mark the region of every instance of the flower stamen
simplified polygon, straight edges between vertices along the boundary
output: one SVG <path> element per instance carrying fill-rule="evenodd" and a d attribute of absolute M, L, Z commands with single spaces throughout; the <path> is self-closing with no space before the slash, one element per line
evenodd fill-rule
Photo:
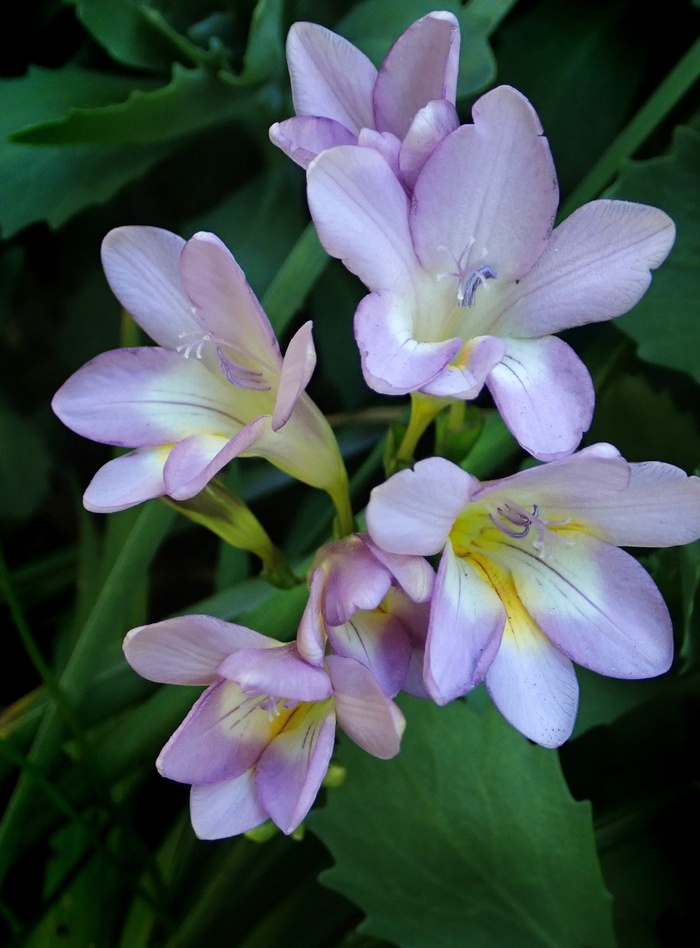
<path fill-rule="evenodd" d="M 532 527 L 537 533 L 537 537 L 533 541 L 533 548 L 542 559 L 552 552 L 553 539 L 557 539 L 570 546 L 572 541 L 564 539 L 549 528 L 567 525 L 569 518 L 557 521 L 551 521 L 539 516 L 539 506 L 534 503 L 531 514 L 518 504 L 509 501 L 496 508 L 496 516 L 489 512 L 489 519 L 501 532 L 514 539 L 522 539 L 528 536 Z"/>

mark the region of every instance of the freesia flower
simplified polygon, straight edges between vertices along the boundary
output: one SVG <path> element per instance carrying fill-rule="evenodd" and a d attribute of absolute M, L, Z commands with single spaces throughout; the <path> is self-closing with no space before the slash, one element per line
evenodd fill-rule
<path fill-rule="evenodd" d="M 158 757 L 157 767 L 165 777 L 191 785 L 191 819 L 195 831 L 200 838 L 216 839 L 243 833 L 270 819 L 287 835 L 295 830 L 310 809 L 325 775 L 334 746 L 336 720 L 349 737 L 374 756 L 385 759 L 397 755 L 405 722 L 400 711 L 384 694 L 367 668 L 353 659 L 335 655 L 326 655 L 323 666 L 308 663 L 300 657 L 294 644 L 285 645 L 249 629 L 201 614 L 173 619 L 131 630 L 123 644 L 128 661 L 137 672 L 151 681 L 208 686 Z"/>
<path fill-rule="evenodd" d="M 355 332 L 367 384 L 380 393 L 398 395 L 416 391 L 435 397 L 472 400 L 486 384 L 509 428 L 527 452 L 549 461 L 574 451 L 592 418 L 594 395 L 589 373 L 568 344 L 550 334 L 575 326 L 609 319 L 628 311 L 641 297 L 650 283 L 650 271 L 661 264 L 674 240 L 674 224 L 663 211 L 640 204 L 602 199 L 585 205 L 552 231 L 558 200 L 555 170 L 538 118 L 525 96 L 505 85 L 483 95 L 473 107 L 474 123 L 457 128 L 438 145 L 422 167 L 410 200 L 382 156 L 366 148 L 345 145 L 320 154 L 308 168 L 308 199 L 323 247 L 361 278 L 372 292 L 362 300 L 355 315 Z"/>
<path fill-rule="evenodd" d="M 355 659 L 366 666 L 388 696 L 392 697 L 402 690 L 423 697 L 427 696 L 422 681 L 422 664 L 427 628 L 427 611 L 418 605 L 427 603 L 433 587 L 434 571 L 422 557 L 390 554 L 376 547 L 366 534 L 355 534 L 338 541 L 327 543 L 319 549 L 309 571 L 310 596 L 299 629 L 297 646 L 303 658 L 314 663 L 322 661 L 328 642 L 334 653 Z"/>
<path fill-rule="evenodd" d="M 645 569 L 619 546 L 657 547 L 684 544 L 700 537 L 700 480 L 662 462 L 627 463 L 611 445 L 597 444 L 569 457 L 484 484 L 444 458 L 429 458 L 395 475 L 373 491 L 367 511 L 368 531 L 376 544 L 390 552 L 417 555 L 442 554 L 432 598 L 424 673 L 428 691 L 440 705 L 468 692 L 483 680 L 500 712 L 527 737 L 549 747 L 560 745 L 571 734 L 579 694 L 572 661 L 610 677 L 636 679 L 656 676 L 669 669 L 673 653 L 671 619 L 659 591 Z"/>
<path fill-rule="evenodd" d="M 295 23 L 288 33 L 287 54 L 296 117 L 274 124 L 270 130 L 271 141 L 305 169 L 314 157 L 325 150 L 339 145 L 356 144 L 373 148 L 384 155 L 403 184 L 410 188 L 425 160 L 440 140 L 459 125 L 455 107 L 460 38 L 458 20 L 449 12 L 433 12 L 413 23 L 392 46 L 378 71 L 363 53 L 343 38 L 321 26 L 305 22 Z"/>
<path fill-rule="evenodd" d="M 53 400 L 54 411 L 68 427 L 87 438 L 135 450 L 111 461 L 100 469 L 86 491 L 84 501 L 88 509 L 101 512 L 115 511 L 166 494 L 178 501 L 194 497 L 232 457 L 259 455 L 300 480 L 328 491 L 342 510 L 348 482 L 335 439 L 325 418 L 304 392 L 316 362 L 309 322 L 292 339 L 283 360 L 272 327 L 232 255 L 215 235 L 200 232 L 188 241 L 156 227 L 127 226 L 112 230 L 103 241 L 102 256 L 106 276 L 118 300 L 159 346 L 115 350 L 101 354 L 75 373 L 59 390 Z"/>

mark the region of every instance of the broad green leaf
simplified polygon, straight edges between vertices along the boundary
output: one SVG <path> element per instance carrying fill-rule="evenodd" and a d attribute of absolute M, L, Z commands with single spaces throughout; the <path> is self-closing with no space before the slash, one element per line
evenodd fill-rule
<path fill-rule="evenodd" d="M 19 520 L 25 519 L 32 515 L 48 490 L 48 476 L 51 460 L 40 433 L 29 419 L 0 404 L 0 444 L 5 447 L 0 453 L 0 518 Z"/>
<path fill-rule="evenodd" d="M 167 69 L 173 60 L 189 53 L 188 59 L 194 59 L 198 50 L 172 29 L 159 11 L 143 0 L 63 0 L 75 4 L 77 16 L 91 35 L 118 63 L 138 68 Z"/>
<path fill-rule="evenodd" d="M 359 929 L 408 948 L 610 948 L 615 944 L 611 926 L 611 907 L 595 854 L 589 805 L 572 800 L 561 774 L 557 754 L 532 745 L 505 722 L 491 706 L 479 716 L 461 700 L 444 707 L 413 699 L 402 702 L 408 722 L 401 753 L 391 761 L 379 761 L 345 740 L 339 754 L 348 774 L 342 787 L 329 792 L 327 806 L 310 814 L 309 825 L 329 847 L 336 863 L 320 879 L 356 902 L 368 916 Z"/>
<path fill-rule="evenodd" d="M 89 144 L 105 145 L 158 143 L 198 131 L 211 125 L 232 119 L 241 106 L 240 96 L 209 69 L 201 66 L 191 70 L 175 62 L 169 85 L 152 91 L 135 89 L 125 101 L 91 108 L 69 108 L 65 116 L 18 131 L 10 136 L 11 141 L 23 144 L 46 145 L 66 145 Z"/>
<path fill-rule="evenodd" d="M 172 149 L 172 144 L 144 145 L 119 145 L 96 147 L 86 145 L 37 147 L 8 141 L 6 137 L 20 129 L 62 117 L 71 107 L 94 108 L 123 100 L 136 85 L 148 86 L 150 82 L 89 71 L 73 66 L 67 66 L 58 71 L 32 67 L 23 78 L 0 81 L 0 233 L 7 238 L 34 221 L 46 220 L 53 227 L 57 227 L 83 208 L 106 200 L 125 184 L 143 174 Z"/>
<path fill-rule="evenodd" d="M 654 274 L 651 287 L 634 309 L 617 320 L 617 325 L 639 344 L 638 355 L 645 360 L 690 373 L 700 383 L 700 323 L 698 311 L 700 296 L 700 132 L 691 127 L 679 127 L 675 133 L 672 153 L 662 157 L 629 163 L 606 196 L 650 204 L 662 208 L 674 219 L 677 229 L 676 242 L 668 258 Z"/>
<path fill-rule="evenodd" d="M 626 9 L 619 3 L 561 3 L 556 0 L 545 0 L 516 11 L 499 32 L 499 81 L 513 85 L 531 100 L 537 111 L 553 152 L 561 191 L 565 194 L 573 187 L 615 136 L 635 105 L 635 95 L 644 76 L 647 52 L 642 43 L 630 43 L 619 22 Z"/>
<path fill-rule="evenodd" d="M 487 39 L 500 21 L 515 4 L 516 0 L 473 0 L 464 6 L 455 0 L 449 0 L 438 8 L 452 13 L 459 19 L 461 34 L 460 65 L 457 98 L 464 97 L 488 86 L 494 79 L 496 72 L 495 60 Z M 435 4 L 425 0 L 382 0 L 381 4 L 373 0 L 364 0 L 354 6 L 336 27 L 337 31 L 363 50 L 375 64 L 379 65 L 393 42 L 416 20 L 436 9 Z"/>
<path fill-rule="evenodd" d="M 258 0 L 252 18 L 249 37 L 244 60 L 244 67 L 240 76 L 228 79 L 238 84 L 260 82 L 272 77 L 278 77 L 283 74 L 284 58 L 284 44 L 282 36 L 282 0 Z"/>

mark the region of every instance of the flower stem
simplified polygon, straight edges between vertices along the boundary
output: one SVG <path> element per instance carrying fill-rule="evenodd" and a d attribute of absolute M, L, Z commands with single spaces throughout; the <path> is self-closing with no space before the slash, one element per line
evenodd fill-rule
<path fill-rule="evenodd" d="M 411 395 L 411 413 L 409 423 L 394 459 L 398 467 L 405 466 L 412 464 L 416 447 L 420 439 L 432 421 L 443 408 L 450 403 L 450 399 L 437 398 L 414 391 Z"/>
<path fill-rule="evenodd" d="M 336 539 L 340 539 L 355 532 L 356 527 L 352 511 L 347 475 L 346 473 L 343 481 L 328 492 L 333 502 L 336 512 L 336 520 L 334 532 Z"/>

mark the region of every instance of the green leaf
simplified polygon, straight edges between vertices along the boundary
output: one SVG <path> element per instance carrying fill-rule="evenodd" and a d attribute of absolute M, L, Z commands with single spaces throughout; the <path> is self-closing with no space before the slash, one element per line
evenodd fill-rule
<path fill-rule="evenodd" d="M 171 28 L 157 10 L 142 0 L 63 0 L 75 4 L 77 16 L 91 35 L 110 55 L 113 59 L 125 65 L 140 68 L 165 69 L 191 45 Z M 191 46 L 190 58 L 194 58 L 196 47 Z"/>
<path fill-rule="evenodd" d="M 53 145 L 96 144 L 102 145 L 129 144 L 145 144 L 165 141 L 198 131 L 211 125 L 231 119 L 240 108 L 240 98 L 228 83 L 222 82 L 218 76 L 206 67 L 188 69 L 175 62 L 173 66 L 171 82 L 167 86 L 154 90 L 133 90 L 125 101 L 91 108 L 69 108 L 65 116 L 15 132 L 10 137 L 11 141 L 24 144 Z"/>
<path fill-rule="evenodd" d="M 507 724 L 491 706 L 480 716 L 460 700 L 442 708 L 413 698 L 402 703 L 409 718 L 402 751 L 393 761 L 379 761 L 345 740 L 339 755 L 348 772 L 344 785 L 330 793 L 326 807 L 311 814 L 308 823 L 330 849 L 336 865 L 320 879 L 356 902 L 368 916 L 359 929 L 391 941 L 404 948 L 581 948 L 609 948 L 615 944 L 611 926 L 611 907 L 595 854 L 589 806 L 572 800 L 562 777 L 556 753 L 532 745 Z"/>
<path fill-rule="evenodd" d="M 0 404 L 0 443 L 6 447 L 0 453 L 0 518 L 25 519 L 33 514 L 48 489 L 48 474 L 51 461 L 40 434 L 29 420 Z"/>
<path fill-rule="evenodd" d="M 617 325 L 638 343 L 640 357 L 651 362 L 688 372 L 700 383 L 698 302 L 700 298 L 700 133 L 691 127 L 680 127 L 676 130 L 672 152 L 662 157 L 629 164 L 606 196 L 650 204 L 662 208 L 674 219 L 677 229 L 676 242 L 668 258 L 655 274 L 650 289 L 634 309 L 617 320 Z"/>
<path fill-rule="evenodd" d="M 495 61 L 487 38 L 517 0 L 473 0 L 465 6 L 454 0 L 448 0 L 440 8 L 453 14 L 460 20 L 461 40 L 458 98 L 468 95 L 486 87 L 496 77 Z M 384 0 L 381 4 L 371 0 L 364 0 L 354 6 L 336 27 L 337 31 L 356 45 L 378 66 L 394 41 L 415 21 L 435 9 L 435 4 L 424 0 Z"/>
<path fill-rule="evenodd" d="M 137 83 L 131 78 L 107 75 L 67 65 L 59 71 L 32 67 L 23 78 L 0 81 L 0 232 L 7 238 L 34 221 L 47 220 L 51 226 L 57 227 L 83 208 L 106 200 L 125 184 L 143 174 L 172 149 L 170 143 L 154 145 L 124 145 L 96 147 L 84 145 L 39 148 L 6 140 L 16 130 L 63 117 L 69 108 L 93 108 L 110 104 L 127 96 Z"/>

